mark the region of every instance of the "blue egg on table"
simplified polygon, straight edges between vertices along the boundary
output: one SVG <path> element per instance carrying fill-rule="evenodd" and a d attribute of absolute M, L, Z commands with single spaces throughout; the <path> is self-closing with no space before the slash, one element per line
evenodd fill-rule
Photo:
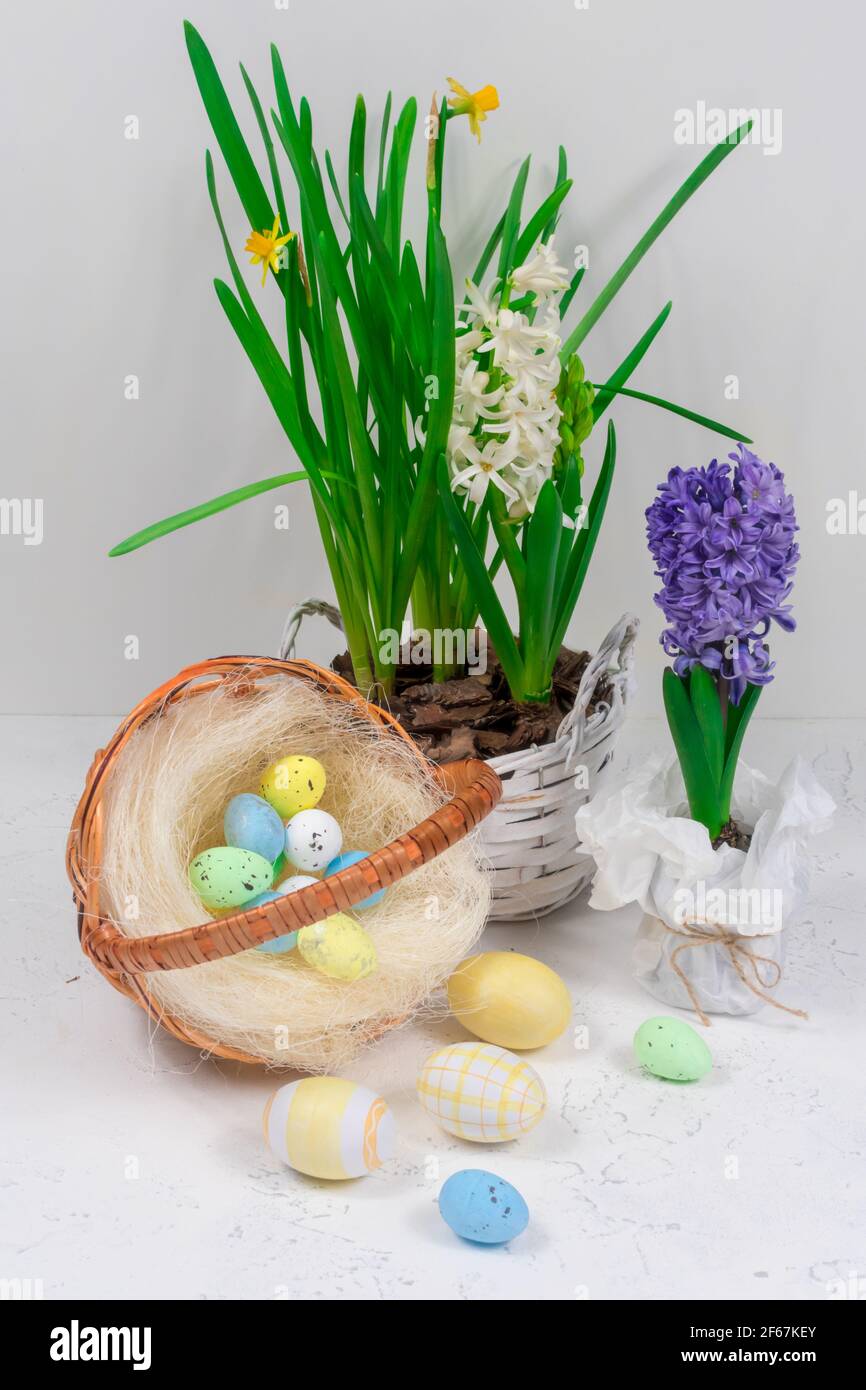
<path fill-rule="evenodd" d="M 447 1224 L 460 1237 L 471 1242 L 494 1245 L 504 1243 L 521 1234 L 527 1227 L 529 1220 L 529 1210 L 523 1197 L 510 1183 L 498 1176 L 485 1170 L 467 1169 L 453 1174 L 443 1185 L 438 1198 L 440 1213 Z"/>
<path fill-rule="evenodd" d="M 331 876 L 369 856 L 367 851 L 348 851 L 340 854 L 330 861 L 324 871 L 324 877 Z M 361 910 L 376 905 L 385 895 L 385 889 L 381 889 L 362 901 L 353 905 L 353 910 Z"/>
<path fill-rule="evenodd" d="M 243 849 L 256 853 L 273 863 L 282 851 L 285 839 L 285 825 L 276 811 L 259 795 L 244 793 L 231 798 L 224 815 L 224 835 L 226 845 Z"/>

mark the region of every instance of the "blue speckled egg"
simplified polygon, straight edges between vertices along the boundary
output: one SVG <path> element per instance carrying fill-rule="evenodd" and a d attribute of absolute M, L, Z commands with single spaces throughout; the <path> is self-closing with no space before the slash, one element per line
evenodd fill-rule
<path fill-rule="evenodd" d="M 367 857 L 368 851 L 347 851 L 336 856 L 327 866 L 324 871 L 324 878 L 335 874 Z M 381 901 L 385 894 L 386 889 L 382 889 L 374 893 L 369 897 L 353 905 L 353 910 L 365 909 L 375 905 Z"/>
<path fill-rule="evenodd" d="M 313 877 L 306 875 L 294 875 L 283 881 L 277 889 L 262 893 L 245 905 L 245 910 L 274 901 L 300 888 L 319 881 Z M 284 955 L 297 946 L 298 931 L 294 931 L 288 934 L 262 944 L 255 949 L 264 953 L 275 955 Z"/>
<path fill-rule="evenodd" d="M 521 1234 L 527 1227 L 529 1220 L 529 1210 L 523 1197 L 510 1183 L 498 1176 L 485 1170 L 469 1169 L 454 1173 L 444 1184 L 438 1198 L 440 1212 L 444 1220 L 457 1235 L 466 1240 L 484 1244 L 502 1244 Z"/>
<path fill-rule="evenodd" d="M 226 845 L 241 848 L 258 854 L 273 863 L 283 850 L 285 838 L 285 826 L 275 809 L 262 797 L 247 792 L 231 798 L 224 815 L 224 833 Z"/>

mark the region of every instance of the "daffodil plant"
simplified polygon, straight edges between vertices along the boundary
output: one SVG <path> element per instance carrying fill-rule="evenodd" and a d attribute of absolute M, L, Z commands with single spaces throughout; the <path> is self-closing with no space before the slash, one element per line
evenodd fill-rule
<path fill-rule="evenodd" d="M 394 120 L 388 94 L 373 157 L 368 156 L 367 109 L 361 96 L 355 103 L 344 182 L 340 184 L 330 153 L 316 152 L 310 104 L 293 101 L 278 49 L 271 49 L 275 104 L 268 116 L 245 68 L 240 71 L 262 144 L 265 179 L 248 146 L 210 53 L 192 24 L 185 23 L 187 50 L 211 126 L 250 227 L 245 249 L 262 285 L 249 285 L 223 221 L 211 153 L 206 153 L 206 182 L 232 281 L 214 280 L 216 295 L 301 464 L 301 469 L 256 481 L 145 528 L 111 550 L 116 556 L 268 490 L 307 479 L 359 686 L 387 697 L 394 689 L 396 660 L 386 636 L 400 631 L 410 611 L 415 628 L 459 632 L 485 620 L 516 700 L 548 699 L 552 664 L 569 622 L 595 544 L 613 474 L 616 443 L 611 425 L 598 479 L 587 504 L 582 500 L 582 443 L 617 394 L 632 395 L 740 440 L 742 436 L 677 405 L 625 386 L 671 311 L 668 303 L 609 378 L 601 385 L 588 382 L 576 350 L 667 223 L 747 132 L 748 124 L 708 152 L 564 340 L 560 324 L 580 287 L 584 268 L 569 276 L 556 260 L 553 238 L 562 204 L 571 187 L 561 149 L 554 188 L 529 217 L 522 214 L 530 160 L 524 162 L 457 309 L 441 212 L 446 125 L 464 115 L 475 137 L 500 100 L 492 85 L 471 91 L 450 78 L 450 94 L 427 117 L 426 238 L 422 257 L 402 235 L 403 210 L 418 104 L 410 97 Z M 275 343 L 255 301 L 270 279 L 280 298 L 286 346 Z M 513 636 L 493 586 L 503 562 L 517 593 L 520 625 Z M 290 222 L 284 179 L 287 167 L 294 184 L 295 220 Z M 455 668 L 438 666 L 433 678 L 446 679 Z M 495 256 L 492 283 L 482 288 Z"/>

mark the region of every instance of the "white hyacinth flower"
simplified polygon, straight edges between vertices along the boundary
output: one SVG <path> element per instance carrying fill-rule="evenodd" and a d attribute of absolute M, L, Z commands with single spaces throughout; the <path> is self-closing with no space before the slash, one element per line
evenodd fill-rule
<path fill-rule="evenodd" d="M 510 280 L 513 289 L 521 293 L 534 293 L 539 300 L 566 289 L 570 283 L 567 270 L 557 262 L 552 238 L 548 243 L 540 243 L 533 258 L 513 271 Z"/>

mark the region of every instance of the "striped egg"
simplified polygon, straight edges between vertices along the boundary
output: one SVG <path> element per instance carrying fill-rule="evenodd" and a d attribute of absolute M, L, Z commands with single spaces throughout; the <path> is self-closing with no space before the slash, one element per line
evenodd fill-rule
<path fill-rule="evenodd" d="M 312 1076 L 284 1085 L 272 1094 L 266 1105 L 263 1121 L 265 1139 L 274 1154 L 295 1170 L 320 1179 L 340 1180 L 364 1176 L 392 1158 L 395 1151 L 395 1127 L 392 1113 L 383 1099 L 365 1087 L 341 1078 Z"/>
<path fill-rule="evenodd" d="M 502 1047 L 482 1042 L 465 1042 L 442 1048 L 427 1058 L 416 1081 L 419 1098 L 426 1111 L 447 1131 L 457 1137 L 475 1142 L 494 1143 L 509 1141 L 529 1132 L 541 1119 L 546 1106 L 546 1092 L 540 1077 L 528 1063 Z"/>

